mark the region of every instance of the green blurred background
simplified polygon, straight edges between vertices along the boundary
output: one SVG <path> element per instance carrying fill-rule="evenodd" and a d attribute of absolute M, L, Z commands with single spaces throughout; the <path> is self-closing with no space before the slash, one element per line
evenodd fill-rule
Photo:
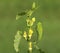
<path fill-rule="evenodd" d="M 43 26 L 43 31 L 44 29 L 43 33 L 43 37 L 40 43 L 40 48 L 46 52 L 47 53 L 60 53 L 60 0 L 0 0 L 0 53 L 16 53 L 14 49 L 13 44 L 14 37 L 16 33 L 16 32 L 19 28 L 20 27 L 19 22 L 21 22 L 21 24 L 25 24 L 24 23 L 20 21 L 16 21 L 15 17 L 16 19 L 16 14 L 20 12 L 27 10 L 25 9 L 30 9 L 33 2 L 35 1 L 38 6 L 40 6 L 40 8 L 38 8 L 38 11 L 37 9 L 33 15 L 34 16 L 39 20 L 42 22 Z M 21 48 L 22 52 L 20 53 L 26 53 L 25 50 L 25 48 L 26 46 L 21 47 L 24 49 L 22 50 Z M 21 42 L 24 43 L 20 45 L 25 45 L 27 44 L 23 44 L 26 42 Z M 35 53 L 37 53 L 36 51 Z"/>

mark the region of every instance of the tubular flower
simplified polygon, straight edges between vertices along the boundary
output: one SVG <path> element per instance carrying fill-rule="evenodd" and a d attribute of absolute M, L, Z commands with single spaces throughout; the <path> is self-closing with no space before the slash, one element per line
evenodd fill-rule
<path fill-rule="evenodd" d="M 27 34 L 25 30 L 23 36 L 27 41 Z"/>
<path fill-rule="evenodd" d="M 29 50 L 31 53 L 32 49 L 32 42 L 29 42 Z"/>
<path fill-rule="evenodd" d="M 30 27 L 29 32 L 29 39 L 31 39 L 33 32 L 33 31 Z"/>
<path fill-rule="evenodd" d="M 30 19 L 25 20 L 27 21 L 27 26 L 30 26 Z"/>

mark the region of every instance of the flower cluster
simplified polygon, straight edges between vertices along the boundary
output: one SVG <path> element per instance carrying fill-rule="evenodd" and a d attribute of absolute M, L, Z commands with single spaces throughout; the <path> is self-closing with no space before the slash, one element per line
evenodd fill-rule
<path fill-rule="evenodd" d="M 33 17 L 32 20 L 28 18 L 26 21 L 27 21 L 27 26 L 33 26 L 33 24 L 35 21 L 35 17 Z"/>

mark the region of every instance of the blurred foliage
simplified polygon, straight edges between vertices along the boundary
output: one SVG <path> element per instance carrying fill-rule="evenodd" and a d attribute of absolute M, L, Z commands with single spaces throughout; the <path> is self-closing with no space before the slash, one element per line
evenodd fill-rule
<path fill-rule="evenodd" d="M 24 24 L 21 23 L 23 22 L 19 23 L 21 22 L 19 21 L 23 21 L 23 18 L 26 19 L 24 17 L 20 20 L 20 19 L 17 21 L 15 20 L 16 16 L 16 14 L 26 10 L 26 9 L 30 9 L 31 7 L 31 5 L 33 1 L 37 2 L 37 5 L 40 5 L 40 9 L 39 7 L 38 10 L 37 9 L 33 15 L 34 16 L 35 16 L 37 20 L 42 22 L 43 24 L 44 31 L 43 36 L 44 34 L 43 39 L 39 45 L 41 49 L 42 48 L 46 53 L 60 53 L 60 0 L 0 0 L 0 53 L 15 53 L 13 45 L 14 36 L 16 33 L 16 31 L 20 28 L 20 24 L 24 29 Z M 22 41 L 20 42 L 25 43 L 25 44 L 21 44 L 22 49 L 20 49 L 24 51 L 22 53 L 26 52 L 26 49 L 24 48 L 27 48 L 26 44 L 25 42 L 27 41 L 22 42 Z"/>

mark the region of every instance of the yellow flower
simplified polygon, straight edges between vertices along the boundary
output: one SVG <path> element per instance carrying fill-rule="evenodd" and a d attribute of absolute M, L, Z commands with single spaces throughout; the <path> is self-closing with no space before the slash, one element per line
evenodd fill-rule
<path fill-rule="evenodd" d="M 29 42 L 29 51 L 32 51 L 32 42 Z"/>
<path fill-rule="evenodd" d="M 25 30 L 23 36 L 27 41 L 27 34 Z"/>
<path fill-rule="evenodd" d="M 33 17 L 32 20 L 32 22 L 35 22 L 35 17 Z"/>
<path fill-rule="evenodd" d="M 30 27 L 29 32 L 29 34 L 33 34 L 33 31 Z"/>
<path fill-rule="evenodd" d="M 30 27 L 29 31 L 29 35 L 28 33 L 29 39 L 31 39 L 33 32 L 33 31 Z"/>

